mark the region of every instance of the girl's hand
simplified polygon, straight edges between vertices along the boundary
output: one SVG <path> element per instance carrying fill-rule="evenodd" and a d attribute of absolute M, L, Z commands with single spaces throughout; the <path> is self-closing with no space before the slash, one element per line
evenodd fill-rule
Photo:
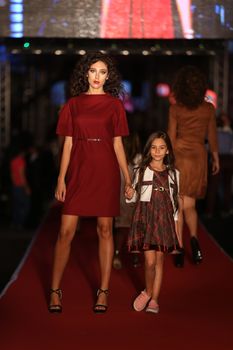
<path fill-rule="evenodd" d="M 125 187 L 125 197 L 128 199 L 132 199 L 133 196 L 135 191 L 132 186 L 131 184 L 126 184 Z"/>
<path fill-rule="evenodd" d="M 65 202 L 63 201 L 65 201 L 66 191 L 66 185 L 64 180 L 58 180 L 57 186 L 55 192 L 55 198 L 59 201 Z"/>

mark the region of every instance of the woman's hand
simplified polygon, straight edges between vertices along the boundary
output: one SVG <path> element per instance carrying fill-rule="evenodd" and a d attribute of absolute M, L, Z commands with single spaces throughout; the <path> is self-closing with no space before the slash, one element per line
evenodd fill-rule
<path fill-rule="evenodd" d="M 132 199 L 133 196 L 135 191 L 132 186 L 131 184 L 126 184 L 125 187 L 125 197 L 128 199 Z"/>
<path fill-rule="evenodd" d="M 55 198 L 59 201 L 65 202 L 63 201 L 65 201 L 66 191 L 66 185 L 64 180 L 58 180 L 57 186 L 55 192 Z"/>
<path fill-rule="evenodd" d="M 217 158 L 218 159 L 213 158 L 212 163 L 212 175 L 216 175 L 219 171 L 220 170 L 219 159 Z"/>

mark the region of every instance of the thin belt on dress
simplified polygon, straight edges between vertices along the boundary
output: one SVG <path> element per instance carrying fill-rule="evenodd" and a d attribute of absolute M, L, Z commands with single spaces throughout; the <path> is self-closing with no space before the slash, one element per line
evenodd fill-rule
<path fill-rule="evenodd" d="M 164 186 L 160 186 L 158 187 L 154 187 L 153 190 L 161 192 L 168 191 L 170 190 L 167 188 L 162 187 Z"/>
<path fill-rule="evenodd" d="M 100 138 L 78 138 L 78 140 L 85 141 L 95 142 L 99 142 L 103 140 Z"/>

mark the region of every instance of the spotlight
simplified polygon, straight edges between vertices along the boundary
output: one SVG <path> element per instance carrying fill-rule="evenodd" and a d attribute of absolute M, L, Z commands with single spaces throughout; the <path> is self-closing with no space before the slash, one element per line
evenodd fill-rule
<path fill-rule="evenodd" d="M 143 50 L 142 53 L 142 55 L 147 56 L 145 55 L 149 55 L 149 51 L 147 50 Z"/>
<path fill-rule="evenodd" d="M 85 55 L 86 53 L 86 51 L 81 49 L 80 51 L 79 49 L 78 53 L 81 55 Z"/>
<path fill-rule="evenodd" d="M 38 55 L 42 53 L 42 50 L 41 49 L 37 49 L 33 51 L 35 52 L 34 53 Z"/>
<path fill-rule="evenodd" d="M 123 50 L 120 52 L 124 55 L 129 55 L 129 51 L 127 50 Z"/>
<path fill-rule="evenodd" d="M 58 49 L 56 50 L 55 50 L 54 54 L 56 55 L 60 55 L 64 52 L 62 50 Z"/>
<path fill-rule="evenodd" d="M 12 54 L 16 54 L 20 53 L 20 50 L 18 49 L 12 49 L 11 52 Z"/>
<path fill-rule="evenodd" d="M 28 42 L 24 42 L 23 47 L 25 48 L 29 48 L 30 47 L 30 43 Z"/>

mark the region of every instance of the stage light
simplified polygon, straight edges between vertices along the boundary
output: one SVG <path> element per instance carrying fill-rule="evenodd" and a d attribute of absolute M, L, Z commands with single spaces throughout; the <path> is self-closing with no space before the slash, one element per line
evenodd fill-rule
<path fill-rule="evenodd" d="M 168 50 L 164 52 L 166 53 L 164 54 L 168 55 L 172 55 L 173 54 L 171 50 Z"/>
<path fill-rule="evenodd" d="M 12 49 L 11 52 L 13 54 L 17 54 L 21 51 L 18 49 Z"/>
<path fill-rule="evenodd" d="M 120 52 L 124 55 L 129 55 L 129 51 L 127 50 L 123 50 Z"/>
<path fill-rule="evenodd" d="M 156 94 L 160 97 L 168 97 L 170 94 L 170 86 L 168 84 L 164 83 L 160 83 L 156 85 Z"/>
<path fill-rule="evenodd" d="M 63 51 L 58 49 L 56 50 L 55 50 L 54 54 L 56 55 L 60 55 L 64 52 Z"/>
<path fill-rule="evenodd" d="M 193 55 L 193 52 L 190 50 L 188 50 L 187 49 L 186 54 L 189 56 Z"/>
<path fill-rule="evenodd" d="M 143 50 L 142 53 L 142 55 L 146 55 L 144 56 L 149 55 L 149 51 L 147 50 Z"/>
<path fill-rule="evenodd" d="M 23 0 L 10 0 L 9 3 L 9 11 L 10 31 L 10 36 L 16 38 L 24 37 L 23 36 L 24 32 L 23 13 Z"/>
<path fill-rule="evenodd" d="M 42 50 L 41 49 L 38 49 L 34 50 L 34 53 L 37 54 L 37 55 L 42 53 Z"/>
<path fill-rule="evenodd" d="M 86 53 L 86 51 L 84 50 L 78 50 L 78 53 L 81 55 L 85 55 Z"/>
<path fill-rule="evenodd" d="M 30 47 L 30 43 L 29 42 L 25 42 L 23 45 L 24 48 L 29 48 Z"/>

